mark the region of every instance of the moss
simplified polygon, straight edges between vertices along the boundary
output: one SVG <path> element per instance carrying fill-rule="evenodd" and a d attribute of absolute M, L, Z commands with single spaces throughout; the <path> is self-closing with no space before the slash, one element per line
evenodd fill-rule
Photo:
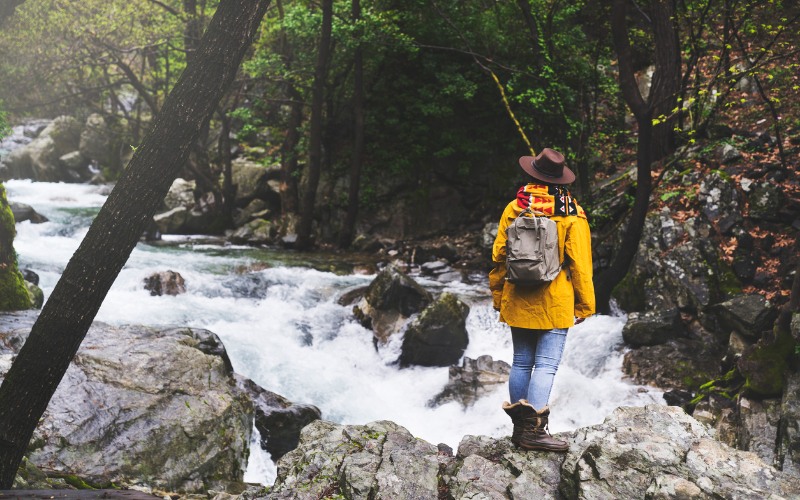
<path fill-rule="evenodd" d="M 646 296 L 645 289 L 646 277 L 632 272 L 629 272 L 621 282 L 616 286 L 612 292 L 612 296 L 617 300 L 622 309 L 629 312 L 638 311 L 644 311 L 646 308 Z"/>
<path fill-rule="evenodd" d="M 14 217 L 7 200 L 4 186 L 0 183 L 0 311 L 30 309 L 32 304 L 23 278 L 17 267 L 16 255 L 13 248 L 13 240 L 16 234 Z"/>
<path fill-rule="evenodd" d="M 763 338 L 750 350 L 743 355 L 737 365 L 745 379 L 744 390 L 750 395 L 757 397 L 767 397 L 778 396 L 782 394 L 784 382 L 784 375 L 789 369 L 789 361 L 796 349 L 796 342 L 789 331 L 783 331 L 777 327 L 770 339 Z"/>
<path fill-rule="evenodd" d="M 735 367 L 720 378 L 708 381 L 700 386 L 695 397 L 690 401 L 689 405 L 694 406 L 707 397 L 712 394 L 719 395 L 730 400 L 734 399 L 740 391 L 743 385 L 741 375 Z"/>

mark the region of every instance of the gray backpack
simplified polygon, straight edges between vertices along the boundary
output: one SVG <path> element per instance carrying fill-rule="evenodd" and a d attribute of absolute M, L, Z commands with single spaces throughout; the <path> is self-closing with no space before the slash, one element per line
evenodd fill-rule
<path fill-rule="evenodd" d="M 516 285 L 532 286 L 551 282 L 560 273 L 561 265 L 559 258 L 557 224 L 546 216 L 537 216 L 529 208 L 525 208 L 507 229 L 507 242 L 506 246 L 507 254 L 507 280 Z"/>

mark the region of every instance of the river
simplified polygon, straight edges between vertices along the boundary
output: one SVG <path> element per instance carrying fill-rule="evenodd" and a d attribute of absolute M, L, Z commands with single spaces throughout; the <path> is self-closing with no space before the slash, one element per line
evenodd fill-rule
<path fill-rule="evenodd" d="M 509 396 L 503 385 L 465 410 L 455 402 L 431 409 L 425 404 L 443 388 L 448 378 L 448 368 L 398 368 L 394 363 L 399 353 L 399 340 L 376 353 L 371 334 L 353 319 L 350 308 L 339 305 L 336 300 L 346 290 L 370 283 L 375 274 L 359 274 L 360 267 L 352 263 L 331 261 L 337 256 L 302 255 L 286 251 L 226 245 L 203 238 L 166 236 L 161 245 L 138 244 L 113 286 L 95 319 L 112 324 L 181 325 L 210 329 L 222 338 L 236 371 L 294 402 L 318 405 L 324 419 L 347 424 L 361 424 L 380 419 L 394 420 L 419 438 L 456 447 L 464 434 L 497 436 L 509 435 L 511 425 L 499 405 Z M 563 360 L 551 395 L 551 431 L 558 432 L 599 423 L 617 406 L 664 403 L 660 390 L 634 385 L 623 379 L 622 362 L 624 351 L 621 332 L 626 316 L 620 315 L 593 317 L 570 330 Z M 5 183 L 9 200 L 29 204 L 50 220 L 44 224 L 19 223 L 15 243 L 20 266 L 37 272 L 46 299 L 106 197 L 109 187 L 78 184 L 48 183 L 14 180 Z M 421 284 L 435 293 L 445 290 L 455 293 L 471 306 L 467 324 L 470 341 L 464 356 L 474 358 L 485 354 L 511 363 L 511 346 L 508 328 L 498 322 L 484 283 L 442 283 L 415 276 Z M 177 296 L 152 296 L 143 288 L 143 280 L 153 272 L 173 270 L 185 277 L 187 293 Z M 277 468 L 254 441 L 245 480 L 269 485 L 274 481 Z"/>

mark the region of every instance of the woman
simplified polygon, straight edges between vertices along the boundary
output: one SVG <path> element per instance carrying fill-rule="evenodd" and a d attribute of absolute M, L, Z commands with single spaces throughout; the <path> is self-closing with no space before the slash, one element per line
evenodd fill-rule
<path fill-rule="evenodd" d="M 503 410 L 511 417 L 514 427 L 511 440 L 517 447 L 528 450 L 567 451 L 568 444 L 549 435 L 547 427 L 550 412 L 548 402 L 555 374 L 559 365 L 569 327 L 580 322 L 596 312 L 592 276 L 591 236 L 585 212 L 572 197 L 565 186 L 574 181 L 575 175 L 565 164 L 563 154 L 546 147 L 537 157 L 524 156 L 519 159 L 520 166 L 530 178 L 530 182 L 519 190 L 517 199 L 507 205 L 501 217 L 492 255 L 494 267 L 489 276 L 494 308 L 500 312 L 500 320 L 511 327 L 514 355 L 509 381 L 510 402 L 503 403 Z M 536 214 L 544 214 L 556 222 L 561 270 L 551 282 L 532 286 L 515 285 L 506 280 L 506 231 L 515 218 L 529 206 Z"/>

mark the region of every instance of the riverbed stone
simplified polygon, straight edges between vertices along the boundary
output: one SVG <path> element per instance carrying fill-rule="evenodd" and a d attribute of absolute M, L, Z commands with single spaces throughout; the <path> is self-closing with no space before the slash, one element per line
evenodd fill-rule
<path fill-rule="evenodd" d="M 47 222 L 48 219 L 34 210 L 31 206 L 26 204 L 10 201 L 9 205 L 14 217 L 15 222 L 18 223 L 26 221 L 29 221 L 33 224 L 37 224 Z"/>
<path fill-rule="evenodd" d="M 623 338 L 626 343 L 633 346 L 641 346 L 662 344 L 673 338 L 678 338 L 685 335 L 686 329 L 681 320 L 680 313 L 675 307 L 673 309 L 630 313 L 622 331 Z"/>
<path fill-rule="evenodd" d="M 477 399 L 491 391 L 499 384 L 505 384 L 508 380 L 511 365 L 501 360 L 494 360 L 490 355 L 482 355 L 475 359 L 464 357 L 461 366 L 450 366 L 448 382 L 441 392 L 429 401 L 428 405 L 432 407 L 441 405 L 451 401 L 456 401 L 466 408 L 472 405 Z"/>
<path fill-rule="evenodd" d="M 170 295 L 175 296 L 186 292 L 185 280 L 179 273 L 169 270 L 168 271 L 158 272 L 151 275 L 144 279 L 144 288 L 149 291 L 151 296 L 155 296 Z"/>
<path fill-rule="evenodd" d="M 399 332 L 410 316 L 420 312 L 433 300 L 431 294 L 410 277 L 401 271 L 397 266 L 390 264 L 383 269 L 369 285 L 363 298 L 354 307 L 353 311 L 355 316 L 363 326 L 372 330 L 377 344 L 385 344 L 392 335 Z"/>
<path fill-rule="evenodd" d="M 466 319 L 469 313 L 469 306 L 453 294 L 445 292 L 438 297 L 434 302 L 423 310 L 420 314 L 408 327 L 404 335 L 399 362 L 401 366 L 417 365 L 422 366 L 448 366 L 457 362 L 463 354 L 469 342 L 469 338 L 466 328 Z"/>
<path fill-rule="evenodd" d="M 217 353 L 221 344 L 214 334 L 205 330 L 189 328 L 153 328 L 138 326 L 111 326 L 96 321 L 91 327 L 50 402 L 34 434 L 27 452 L 28 459 L 45 472 L 76 475 L 93 484 L 106 484 L 189 493 L 204 492 L 211 487 L 222 490 L 229 484 L 241 481 L 248 454 L 254 407 L 246 394 L 236 388 L 229 361 Z M 22 346 L 37 314 L 0 315 L 0 354 L 14 353 Z"/>
<path fill-rule="evenodd" d="M 177 178 L 172 182 L 169 190 L 164 199 L 163 205 L 166 210 L 171 210 L 178 207 L 183 207 L 189 209 L 195 206 L 195 201 L 194 192 L 196 188 L 196 181 Z"/>

